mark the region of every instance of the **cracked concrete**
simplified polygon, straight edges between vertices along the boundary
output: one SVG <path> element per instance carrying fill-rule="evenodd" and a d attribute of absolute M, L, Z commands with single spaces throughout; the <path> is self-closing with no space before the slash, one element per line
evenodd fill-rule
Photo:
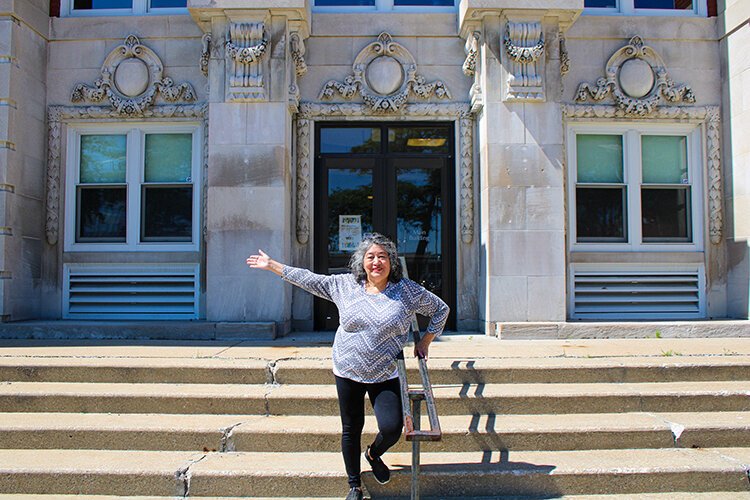
<path fill-rule="evenodd" d="M 233 438 L 233 433 L 235 428 L 243 424 L 245 422 L 239 422 L 235 424 L 225 428 L 221 429 L 222 434 L 218 451 L 223 453 L 226 452 L 231 452 L 235 451 L 235 444 Z"/>
<path fill-rule="evenodd" d="M 190 483 L 192 475 L 190 469 L 192 466 L 206 458 L 208 454 L 205 454 L 198 458 L 189 460 L 188 463 L 178 469 L 175 473 L 175 478 L 177 482 L 177 489 L 176 496 L 179 497 L 185 498 L 189 497 L 190 491 Z"/>

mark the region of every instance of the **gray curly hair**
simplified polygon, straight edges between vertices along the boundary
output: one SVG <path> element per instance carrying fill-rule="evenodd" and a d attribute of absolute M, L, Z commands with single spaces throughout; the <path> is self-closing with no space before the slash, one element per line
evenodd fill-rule
<path fill-rule="evenodd" d="M 388 255 L 390 263 L 390 272 L 387 280 L 393 283 L 397 283 L 402 279 L 403 274 L 395 243 L 388 238 L 378 233 L 370 233 L 365 235 L 352 255 L 349 264 L 350 269 L 357 282 L 364 283 L 367 277 L 364 267 L 364 258 L 367 251 L 372 245 L 378 245 L 384 249 Z"/>

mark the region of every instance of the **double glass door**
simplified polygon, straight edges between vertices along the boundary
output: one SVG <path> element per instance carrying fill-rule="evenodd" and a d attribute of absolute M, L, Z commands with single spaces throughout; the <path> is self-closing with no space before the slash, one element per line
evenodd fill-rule
<path fill-rule="evenodd" d="M 318 125 L 316 133 L 315 200 L 315 272 L 328 274 L 349 272 L 348 263 L 354 249 L 366 233 L 379 232 L 397 243 L 399 255 L 405 259 L 407 273 L 410 278 L 439 296 L 455 311 L 455 236 L 453 154 L 453 128 L 451 124 L 378 123 L 346 124 L 327 123 Z M 338 311 L 333 303 L 320 299 L 315 300 L 315 329 L 320 330 L 335 330 L 338 325 Z M 426 327 L 426 318 L 420 318 L 420 327 Z M 449 328 L 454 327 L 452 314 L 449 320 Z"/>

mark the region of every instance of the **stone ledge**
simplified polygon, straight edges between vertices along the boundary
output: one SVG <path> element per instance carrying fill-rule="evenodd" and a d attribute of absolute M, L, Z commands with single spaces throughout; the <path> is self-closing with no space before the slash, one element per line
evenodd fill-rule
<path fill-rule="evenodd" d="M 677 338 L 717 338 L 750 337 L 750 320 L 726 320 L 722 321 L 685 321 L 651 322 L 544 322 L 537 323 L 525 322 L 496 322 L 496 336 L 502 340 L 546 339 L 547 340 L 584 339 Z"/>
<path fill-rule="evenodd" d="M 276 322 L 224 322 L 190 321 L 89 321 L 62 320 L 58 321 L 26 321 L 0 324 L 0 339 L 117 339 L 144 340 L 274 340 L 277 336 Z"/>

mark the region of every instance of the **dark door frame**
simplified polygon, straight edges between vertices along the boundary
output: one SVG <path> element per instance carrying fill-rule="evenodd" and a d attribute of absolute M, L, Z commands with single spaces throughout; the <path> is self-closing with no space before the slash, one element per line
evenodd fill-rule
<path fill-rule="evenodd" d="M 441 163 L 441 196 L 443 204 L 441 221 L 442 255 L 442 297 L 452 310 L 446 328 L 455 330 L 456 318 L 457 286 L 456 247 L 457 243 L 456 218 L 456 206 L 455 123 L 451 121 L 345 121 L 325 121 L 315 123 L 314 142 L 314 173 L 313 270 L 318 273 L 328 273 L 328 254 L 327 243 L 321 235 L 328 235 L 328 179 L 329 161 L 344 160 L 360 163 L 363 168 L 373 168 L 373 195 L 384 201 L 382 207 L 374 207 L 373 228 L 378 228 L 395 241 L 395 227 L 396 207 L 396 181 L 394 160 L 410 159 L 434 164 Z M 389 127 L 443 127 L 447 128 L 450 143 L 447 153 L 388 153 L 386 148 L 388 139 L 387 131 Z M 346 128 L 367 127 L 381 127 L 381 147 L 378 153 L 333 153 L 321 154 L 321 129 L 328 127 Z M 325 318 L 325 300 L 316 297 L 314 303 L 314 329 L 319 330 L 324 328 Z"/>

